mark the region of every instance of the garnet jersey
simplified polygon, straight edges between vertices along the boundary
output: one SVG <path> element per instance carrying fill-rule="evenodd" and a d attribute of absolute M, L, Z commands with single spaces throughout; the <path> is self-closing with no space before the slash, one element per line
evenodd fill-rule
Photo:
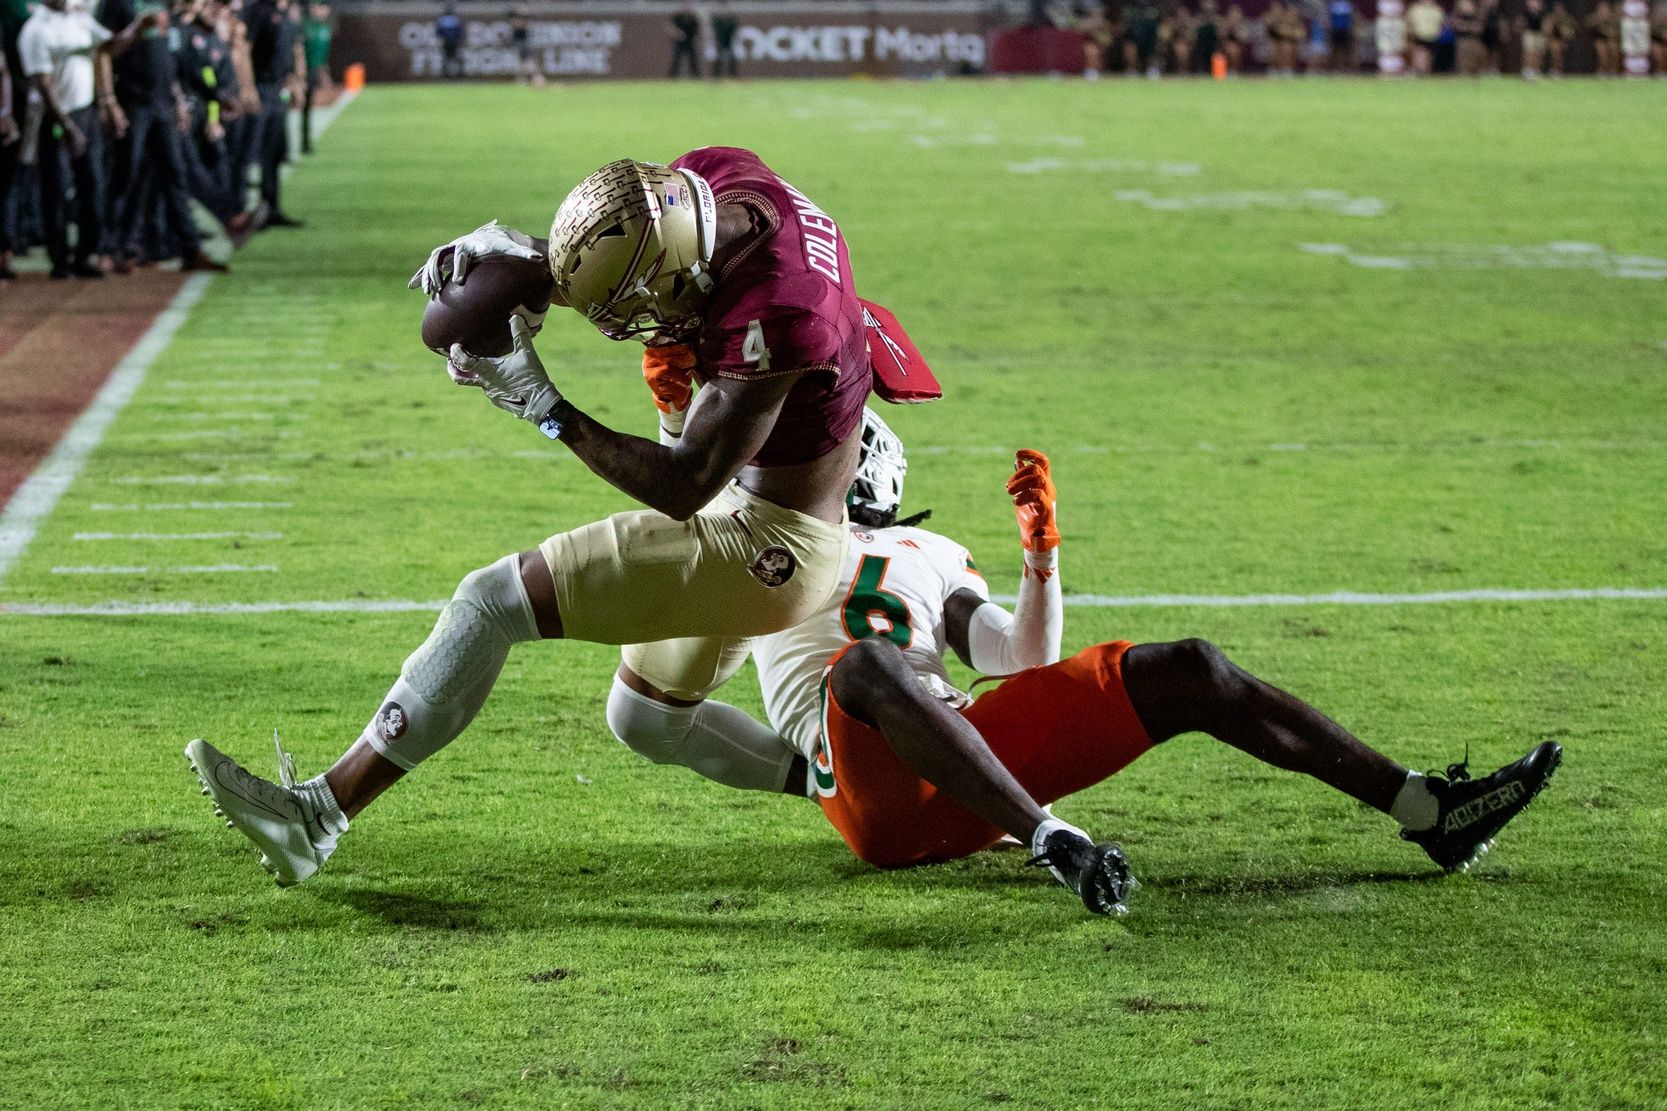
<path fill-rule="evenodd" d="M 673 168 L 693 170 L 710 184 L 717 204 L 742 203 L 758 215 L 759 227 L 719 274 L 694 347 L 697 355 L 696 380 L 703 383 L 718 377 L 748 379 L 793 373 L 802 375 L 789 392 L 770 435 L 751 463 L 763 467 L 805 463 L 828 453 L 857 428 L 871 384 L 862 309 L 855 292 L 845 241 L 833 221 L 805 196 L 771 171 L 754 153 L 735 147 L 704 147 L 672 162 Z"/>
<path fill-rule="evenodd" d="M 877 530 L 853 525 L 840 582 L 822 609 L 796 626 L 755 641 L 752 651 L 760 676 L 767 717 L 773 728 L 808 759 L 816 759 L 820 729 L 820 688 L 823 674 L 834 655 L 851 643 L 872 636 L 884 636 L 896 643 L 928 689 L 948 700 L 960 701 L 959 693 L 950 685 L 943 658 L 948 649 L 944 627 L 945 602 L 953 592 L 966 587 L 985 599 L 989 591 L 965 548 L 945 537 L 919 528 L 894 527 Z"/>

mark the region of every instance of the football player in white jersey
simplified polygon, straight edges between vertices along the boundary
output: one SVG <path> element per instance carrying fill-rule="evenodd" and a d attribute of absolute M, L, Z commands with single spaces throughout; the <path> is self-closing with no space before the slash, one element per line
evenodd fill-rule
<path fill-rule="evenodd" d="M 1414 773 L 1368 747 L 1317 710 L 1235 666 L 1215 645 L 1199 639 L 1135 645 L 1125 641 L 1095 645 L 1061 662 L 1062 609 L 1054 487 L 1045 455 L 1021 450 L 1007 490 L 1015 503 L 1024 551 L 1024 573 L 1013 613 L 991 601 L 967 549 L 940 535 L 896 522 L 906 465 L 900 442 L 871 410 L 865 416 L 862 457 L 849 501 L 853 535 L 838 588 L 816 616 L 753 644 L 769 721 L 784 741 L 777 750 L 752 743 L 745 759 L 775 761 L 771 783 L 814 798 L 859 858 L 889 868 L 966 856 L 1011 835 L 1099 914 L 1122 911 L 1132 882 L 1123 853 L 1052 817 L 1043 806 L 1112 776 L 1156 743 L 1186 732 L 1204 732 L 1275 766 L 1308 774 L 1388 814 L 1444 869 L 1466 868 L 1547 783 L 1562 754 L 1551 741 L 1487 777 L 1472 780 L 1461 763 L 1444 776 Z M 693 734 L 679 745 L 644 754 L 660 762 L 685 764 L 721 782 L 742 748 Z M 975 700 L 952 687 L 943 660 L 950 649 L 977 672 L 1007 678 Z"/>

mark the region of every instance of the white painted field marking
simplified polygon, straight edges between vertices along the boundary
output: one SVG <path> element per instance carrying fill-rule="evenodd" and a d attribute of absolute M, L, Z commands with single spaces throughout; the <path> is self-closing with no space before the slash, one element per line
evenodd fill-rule
<path fill-rule="evenodd" d="M 147 566 L 53 566 L 50 573 L 57 575 L 72 575 L 187 574 L 277 572 L 280 568 L 274 564 L 249 565 L 233 564 L 216 564 L 157 567 Z"/>
<path fill-rule="evenodd" d="M 316 377 L 296 377 L 270 378 L 261 376 L 257 378 L 222 378 L 195 380 L 171 379 L 160 384 L 167 390 L 192 390 L 226 388 L 247 388 L 253 385 L 259 385 L 271 387 L 314 386 L 321 384 L 321 379 Z"/>
<path fill-rule="evenodd" d="M 251 393 L 235 394 L 206 392 L 187 395 L 168 395 L 152 399 L 149 403 L 161 406 L 211 404 L 261 403 L 270 404 L 294 404 L 315 400 L 317 395 L 285 395 L 266 393 Z M 238 383 L 247 388 L 251 383 Z"/>
<path fill-rule="evenodd" d="M 1246 191 L 1158 196 L 1146 190 L 1115 190 L 1112 195 L 1118 200 L 1138 204 L 1157 211 L 1234 210 L 1261 208 L 1288 210 L 1323 211 L 1351 217 L 1378 217 L 1386 214 L 1390 207 L 1389 202 L 1373 197 L 1354 197 L 1340 190 L 1326 189 L 1309 189 L 1286 192 Z"/>
<path fill-rule="evenodd" d="M 82 470 L 91 452 L 98 446 L 112 422 L 134 395 L 155 358 L 165 349 L 207 287 L 212 275 L 198 274 L 187 279 L 169 304 L 128 354 L 122 358 L 102 388 L 49 455 L 21 485 L 0 514 L 0 583 L 21 557 L 66 490 Z"/>
<path fill-rule="evenodd" d="M 232 475 L 187 475 L 151 476 L 123 476 L 107 480 L 112 484 L 133 486 L 152 485 L 224 485 L 281 484 L 295 482 L 294 476 L 277 476 L 262 474 Z"/>
<path fill-rule="evenodd" d="M 255 541 L 266 541 L 283 539 L 284 533 L 276 531 L 219 531 L 213 532 L 179 533 L 137 532 L 120 533 L 114 532 L 76 532 L 71 539 L 79 542 L 102 541 L 194 541 L 236 539 Z"/>
<path fill-rule="evenodd" d="M 1076 173 L 1115 174 L 1121 173 L 1138 174 L 1156 174 L 1161 176 L 1180 177 L 1196 176 L 1202 173 L 1202 166 L 1193 162 L 1116 159 L 1067 159 L 1055 157 L 1044 157 L 1021 162 L 1007 162 L 1006 167 L 1010 173 L 1031 175 L 1065 171 Z"/>
<path fill-rule="evenodd" d="M 1521 438 L 1482 439 L 1478 438 L 1447 441 L 1387 441 L 1279 442 L 1248 444 L 1221 444 L 1203 441 L 1191 445 L 1123 443 L 1107 445 L 1076 444 L 1048 448 L 1051 454 L 1116 455 L 1162 455 L 1195 452 L 1211 454 L 1268 452 L 1287 453 L 1362 453 L 1366 452 L 1401 453 L 1461 452 L 1495 450 L 1607 451 L 1656 451 L 1667 449 L 1667 439 L 1646 439 L 1628 440 Z M 991 444 L 957 444 L 953 445 L 921 445 L 910 449 L 913 454 L 936 455 L 1011 455 L 1014 449 L 1010 446 Z"/>
<path fill-rule="evenodd" d="M 371 613 L 438 612 L 447 603 L 443 600 L 425 601 L 352 599 L 343 601 L 246 602 L 240 603 L 159 602 L 143 603 L 113 601 L 82 605 L 46 603 L 0 603 L 0 615 L 39 616 L 175 616 L 292 613 Z"/>
<path fill-rule="evenodd" d="M 1298 249 L 1310 255 L 1340 258 L 1358 268 L 1401 270 L 1424 269 L 1479 270 L 1506 269 L 1589 270 L 1614 278 L 1667 281 L 1667 259 L 1639 254 L 1613 252 L 1598 244 L 1572 241 L 1554 241 L 1549 243 L 1524 245 L 1446 244 L 1404 244 L 1370 250 L 1358 250 L 1340 243 L 1298 243 Z"/>
<path fill-rule="evenodd" d="M 234 410 L 219 412 L 164 412 L 153 414 L 150 419 L 155 420 L 190 421 L 220 421 L 231 423 L 242 421 L 272 421 L 283 415 L 297 421 L 306 420 L 308 415 L 304 412 L 278 413 L 261 411 Z"/>
<path fill-rule="evenodd" d="M 1190 595 L 1151 595 L 1113 596 L 1086 594 L 1066 595 L 1063 603 L 1068 606 L 1103 608 L 1215 608 L 1324 605 L 1363 606 L 1593 600 L 1667 600 L 1667 588 L 1578 588 L 1557 590 L 1507 589 L 1483 589 L 1421 593 L 1367 593 L 1344 591 L 1320 594 Z M 1016 602 L 1016 596 L 998 596 L 995 600 L 1008 604 Z"/>
<path fill-rule="evenodd" d="M 168 503 L 92 503 L 89 508 L 96 512 L 147 512 L 202 511 L 237 509 L 289 509 L 295 504 L 291 501 L 192 501 Z"/>
<path fill-rule="evenodd" d="M 173 442 L 204 440 L 221 438 L 225 439 L 260 438 L 292 439 L 299 437 L 300 431 L 265 428 L 249 430 L 232 426 L 220 429 L 205 429 L 166 433 L 154 433 L 146 432 L 124 433 L 121 438 L 122 442 L 144 442 L 148 441 Z"/>
<path fill-rule="evenodd" d="M 1667 588 L 1593 588 L 1552 590 L 1489 589 L 1403 594 L 1344 592 L 1308 595 L 1290 594 L 1231 595 L 1065 595 L 1064 605 L 1085 608 L 1208 608 L 1334 605 L 1341 606 L 1373 606 L 1610 600 L 1667 601 Z M 181 616 L 238 614 L 439 612 L 446 601 L 348 599 L 217 603 L 182 601 L 158 602 L 107 601 L 89 604 L 0 603 L 0 615 L 37 616 Z M 997 595 L 994 600 L 1011 606 L 1015 597 Z M 136 568 L 129 573 L 141 573 L 147 569 Z M 180 569 L 206 571 L 213 568 Z"/>

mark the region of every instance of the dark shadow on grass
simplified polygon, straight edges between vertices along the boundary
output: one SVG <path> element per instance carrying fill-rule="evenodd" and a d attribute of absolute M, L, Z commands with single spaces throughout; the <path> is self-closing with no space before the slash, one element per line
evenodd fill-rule
<path fill-rule="evenodd" d="M 361 913 L 380 919 L 388 925 L 421 929 L 486 933 L 494 932 L 496 928 L 481 918 L 482 904 L 476 901 L 445 900 L 423 895 L 384 890 L 332 887 L 326 884 L 316 884 L 311 890 L 327 901 L 345 903 Z"/>

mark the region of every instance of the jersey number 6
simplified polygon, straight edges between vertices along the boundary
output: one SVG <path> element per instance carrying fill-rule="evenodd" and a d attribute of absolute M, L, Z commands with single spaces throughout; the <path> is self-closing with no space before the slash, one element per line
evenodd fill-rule
<path fill-rule="evenodd" d="M 870 555 L 862 557 L 843 609 L 843 627 L 853 642 L 882 634 L 901 648 L 908 648 L 912 642 L 909 607 L 903 598 L 882 588 L 890 558 Z"/>

